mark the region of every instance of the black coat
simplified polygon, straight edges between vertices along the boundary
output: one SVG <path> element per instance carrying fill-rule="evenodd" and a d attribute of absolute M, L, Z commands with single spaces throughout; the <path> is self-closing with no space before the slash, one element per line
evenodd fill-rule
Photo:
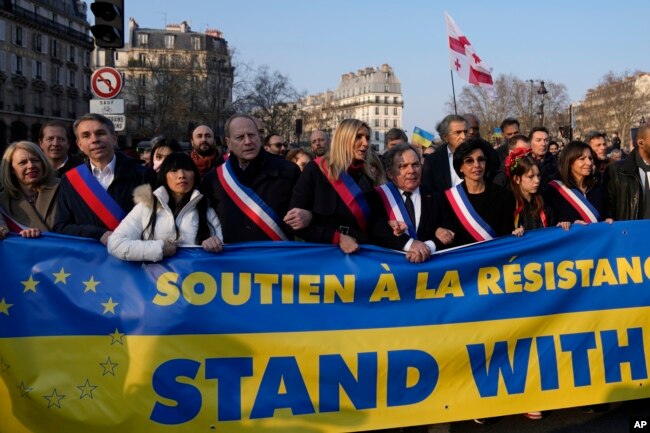
<path fill-rule="evenodd" d="M 245 186 L 252 189 L 275 213 L 281 222 L 290 208 L 289 203 L 293 188 L 300 174 L 298 166 L 261 149 L 258 155 L 243 171 L 234 159 L 232 166 L 236 177 Z M 221 223 L 225 243 L 231 243 L 253 241 L 266 241 L 270 240 L 267 234 L 236 205 L 228 195 L 221 184 L 216 174 L 216 168 L 207 173 L 203 180 L 203 193 L 208 197 L 210 204 L 218 214 Z M 282 222 L 281 226 L 288 238 L 292 237 L 291 229 Z"/>
<path fill-rule="evenodd" d="M 555 216 L 555 220 L 559 222 L 572 222 L 583 219 L 576 209 L 553 187 L 546 184 L 543 190 L 544 200 L 553 210 Z M 593 186 L 587 190 L 586 198 L 598 212 L 601 215 L 599 221 L 603 221 L 608 215 L 606 204 L 605 190 L 601 181 L 597 180 Z M 573 185 L 565 185 L 568 187 L 576 187 Z"/>
<path fill-rule="evenodd" d="M 333 243 L 335 232 L 339 231 L 354 238 L 360 243 L 367 243 L 369 239 L 366 231 L 361 228 L 356 218 L 339 196 L 334 188 L 318 166 L 316 162 L 312 161 L 305 166 L 295 187 L 291 199 L 291 208 L 295 207 L 310 210 L 312 214 L 312 221 L 308 227 L 297 232 L 298 236 L 308 242 L 323 243 Z M 370 206 L 376 210 L 379 203 L 371 180 L 362 173 L 360 179 L 355 179 Z"/>
<path fill-rule="evenodd" d="M 431 240 L 436 244 L 436 251 L 448 247 L 443 244 L 434 236 L 437 229 L 444 226 L 446 220 L 443 214 L 444 201 L 445 199 L 442 194 L 432 192 L 421 186 L 420 191 L 420 203 L 421 209 L 420 222 L 417 228 L 417 239 L 423 242 Z M 400 250 L 407 243 L 410 238 L 408 234 L 404 234 L 400 237 L 401 245 Z"/>
<path fill-rule="evenodd" d="M 66 174 L 64 174 L 61 181 L 57 203 L 57 214 L 53 231 L 76 236 L 92 238 L 99 240 L 108 229 L 85 202 L 72 186 Z M 134 207 L 133 196 L 133 190 L 138 186 L 146 183 L 152 179 L 151 171 L 141 165 L 137 161 L 118 152 L 116 156 L 116 161 L 114 179 L 107 190 L 108 194 L 118 203 L 126 215 Z M 84 163 L 90 167 L 88 162 Z"/>
<path fill-rule="evenodd" d="M 636 163 L 636 156 L 638 151 L 635 148 L 626 160 L 616 162 L 609 165 L 605 175 L 608 215 L 617 220 L 631 220 L 642 219 L 644 206 L 643 199 L 643 190 L 638 167 Z"/>
<path fill-rule="evenodd" d="M 511 234 L 514 226 L 514 216 L 515 202 L 514 197 L 511 192 L 495 184 L 487 183 L 484 192 L 477 194 L 468 194 L 465 183 L 460 184 L 464 188 L 470 202 L 476 211 L 480 216 L 496 233 L 498 237 Z M 448 200 L 445 197 L 445 218 L 447 218 L 445 225 L 455 233 L 453 246 L 458 246 L 477 242 L 465 228 L 451 206 Z"/>

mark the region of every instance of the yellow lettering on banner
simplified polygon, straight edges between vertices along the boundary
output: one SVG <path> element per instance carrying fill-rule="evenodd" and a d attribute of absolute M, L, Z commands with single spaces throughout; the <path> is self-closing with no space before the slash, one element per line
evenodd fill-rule
<path fill-rule="evenodd" d="M 355 279 L 354 275 L 344 275 L 344 281 L 342 285 L 340 281 L 335 275 L 325 275 L 325 281 L 324 296 L 323 303 L 334 303 L 337 296 L 340 301 L 346 303 L 354 302 L 355 290 Z"/>
<path fill-rule="evenodd" d="M 617 285 L 618 283 L 615 275 L 610 263 L 607 259 L 600 259 L 597 263 L 592 282 L 592 286 L 601 286 L 605 283 L 611 285 Z"/>
<path fill-rule="evenodd" d="M 182 287 L 183 296 L 189 304 L 200 306 L 205 305 L 212 301 L 216 295 L 217 291 L 217 287 L 215 279 L 211 275 L 204 272 L 195 272 L 190 274 L 183 280 Z M 202 286 L 203 290 L 199 293 L 196 289 L 196 286 Z"/>
<path fill-rule="evenodd" d="M 505 284 L 505 289 L 506 293 L 518 293 L 522 292 L 521 277 L 520 273 L 521 271 L 521 266 L 518 264 L 508 264 L 503 266 L 503 277 Z"/>
<path fill-rule="evenodd" d="M 621 284 L 628 284 L 628 278 L 637 284 L 642 283 L 643 279 L 643 274 L 642 274 L 640 257 L 631 257 L 632 263 L 631 263 L 625 258 L 617 258 L 618 279 Z"/>
<path fill-rule="evenodd" d="M 546 290 L 554 290 L 556 287 L 555 279 L 555 275 L 553 263 L 549 262 L 544 263 L 545 275 L 545 279 L 544 277 L 545 282 Z"/>
<path fill-rule="evenodd" d="M 477 277 L 479 295 L 498 294 L 503 294 L 503 291 L 499 285 L 500 275 L 499 269 L 496 267 L 488 267 L 486 268 L 480 268 L 478 272 L 478 279 Z"/>
<path fill-rule="evenodd" d="M 644 262 L 644 272 L 646 276 L 646 278 L 649 278 L 650 280 L 650 257 L 648 257 Z"/>
<path fill-rule="evenodd" d="M 299 283 L 299 291 L 298 300 L 299 304 L 316 304 L 320 302 L 319 290 L 320 276 L 318 275 L 298 275 Z"/>
<path fill-rule="evenodd" d="M 388 299 L 392 301 L 400 301 L 400 296 L 395 278 L 392 273 L 381 273 L 375 288 L 372 293 L 369 300 L 371 302 L 377 302 L 383 299 Z"/>
<path fill-rule="evenodd" d="M 558 288 L 563 289 L 569 289 L 573 288 L 576 284 L 577 280 L 576 275 L 573 271 L 573 267 L 574 263 L 570 261 L 563 261 L 558 264 L 557 269 L 557 273 L 560 280 L 558 282 Z"/>
<path fill-rule="evenodd" d="M 250 301 L 252 289 L 252 273 L 240 273 L 239 276 L 237 285 L 233 284 L 226 285 L 223 281 L 223 277 L 227 274 L 222 274 L 222 297 L 225 302 L 230 305 L 242 305 Z M 235 291 L 236 286 L 238 290 Z"/>
<path fill-rule="evenodd" d="M 154 296 L 153 303 L 160 306 L 169 306 L 177 302 L 180 296 L 180 290 L 175 284 L 178 280 L 179 276 L 177 273 L 169 272 L 165 272 L 158 277 L 156 284 L 156 288 L 159 293 Z"/>
<path fill-rule="evenodd" d="M 282 275 L 282 284 L 281 295 L 283 304 L 294 304 L 294 289 L 293 291 L 295 279 L 294 275 Z"/>
<path fill-rule="evenodd" d="M 524 268 L 524 277 L 526 280 L 523 289 L 528 292 L 537 292 L 542 288 L 544 281 L 541 274 L 541 270 L 542 266 L 538 263 L 527 263 Z"/>
<path fill-rule="evenodd" d="M 276 274 L 255 274 L 254 282 L 260 286 L 260 303 L 264 305 L 273 303 L 273 286 L 277 284 L 279 280 L 279 276 Z"/>
<path fill-rule="evenodd" d="M 461 297 L 465 295 L 460 284 L 460 279 L 458 271 L 454 270 L 450 270 L 445 273 L 437 288 L 427 288 L 429 274 L 426 272 L 422 272 L 418 273 L 416 285 L 416 299 L 441 299 L 448 295 L 455 297 Z"/>
<path fill-rule="evenodd" d="M 579 260 L 575 262 L 575 268 L 581 272 L 581 286 L 586 288 L 591 286 L 590 279 L 590 273 L 594 266 L 593 260 Z"/>

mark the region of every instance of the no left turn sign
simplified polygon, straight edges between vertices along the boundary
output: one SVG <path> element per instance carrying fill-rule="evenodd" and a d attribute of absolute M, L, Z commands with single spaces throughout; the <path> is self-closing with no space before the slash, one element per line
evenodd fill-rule
<path fill-rule="evenodd" d="M 106 99 L 111 99 L 116 97 L 121 91 L 123 83 L 121 74 L 117 69 L 110 67 L 102 67 L 94 71 L 91 76 L 91 89 L 93 94 L 99 98 Z"/>

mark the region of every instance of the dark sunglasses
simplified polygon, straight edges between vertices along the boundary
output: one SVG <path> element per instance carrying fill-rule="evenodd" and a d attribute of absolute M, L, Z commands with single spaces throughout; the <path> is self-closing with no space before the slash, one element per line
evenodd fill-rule
<path fill-rule="evenodd" d="M 476 162 L 480 163 L 478 164 L 483 164 L 486 162 L 486 158 L 482 156 L 480 157 L 478 157 L 475 159 L 471 157 L 463 159 L 463 163 L 465 164 L 472 165 Z"/>

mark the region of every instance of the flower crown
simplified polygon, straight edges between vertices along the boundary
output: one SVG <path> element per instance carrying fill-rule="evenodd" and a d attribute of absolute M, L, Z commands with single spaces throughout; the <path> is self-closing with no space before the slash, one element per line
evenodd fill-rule
<path fill-rule="evenodd" d="M 519 163 L 522 158 L 532 154 L 532 150 L 525 148 L 517 148 L 512 150 L 506 158 L 505 163 L 505 173 L 508 178 L 511 178 L 512 174 L 512 171 L 516 169 Z"/>

